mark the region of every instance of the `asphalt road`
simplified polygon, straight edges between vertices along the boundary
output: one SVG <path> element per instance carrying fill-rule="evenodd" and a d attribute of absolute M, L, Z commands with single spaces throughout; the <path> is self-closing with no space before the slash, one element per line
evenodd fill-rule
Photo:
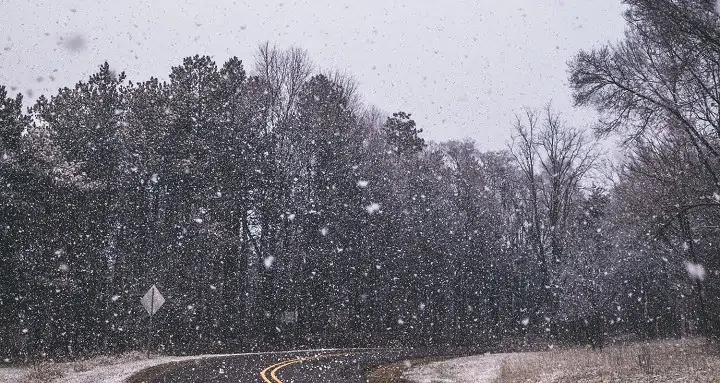
<path fill-rule="evenodd" d="M 139 379 L 131 380 L 135 383 L 165 383 L 204 382 L 221 383 L 225 382 L 274 383 L 314 383 L 331 382 L 366 383 L 366 375 L 376 366 L 403 360 L 412 357 L 411 352 L 395 350 L 339 350 L 339 351 L 305 352 L 262 354 L 209 358 L 193 361 L 183 362 L 160 369 Z"/>

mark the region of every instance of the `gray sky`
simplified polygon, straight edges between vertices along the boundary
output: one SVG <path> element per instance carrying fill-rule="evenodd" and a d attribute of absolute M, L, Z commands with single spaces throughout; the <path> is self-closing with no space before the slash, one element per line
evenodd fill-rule
<path fill-rule="evenodd" d="M 364 101 L 389 112 L 400 110 L 411 112 L 427 137 L 434 140 L 473 138 L 482 149 L 502 148 L 509 137 L 513 113 L 525 106 L 540 107 L 551 99 L 556 109 L 567 111 L 567 119 L 583 124 L 593 121 L 593 112 L 572 110 L 567 81 L 567 61 L 578 51 L 621 39 L 624 27 L 621 0 L 431 0 L 382 1 L 310 0 L 248 1 L 134 0 L 112 1 L 50 0 L 0 0 L 0 82 L 28 95 L 49 94 L 87 77 L 106 59 L 115 70 L 125 70 L 131 80 L 144 80 L 153 75 L 166 80 L 171 66 L 179 64 L 184 56 L 209 53 L 219 64 L 234 54 L 250 65 L 258 43 L 267 40 L 281 47 L 295 45 L 307 49 L 318 68 L 345 71 L 358 80 Z"/>

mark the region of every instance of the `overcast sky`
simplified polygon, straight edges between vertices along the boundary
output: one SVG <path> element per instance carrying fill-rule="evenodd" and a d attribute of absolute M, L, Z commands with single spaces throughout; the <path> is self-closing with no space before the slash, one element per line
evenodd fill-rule
<path fill-rule="evenodd" d="M 166 80 L 171 66 L 179 64 L 183 57 L 196 54 L 211 54 L 219 64 L 232 55 L 249 64 L 259 43 L 266 40 L 281 47 L 298 46 L 307 49 L 319 69 L 347 71 L 359 82 L 364 101 L 389 112 L 400 110 L 411 112 L 430 140 L 473 138 L 482 149 L 501 149 L 509 137 L 512 115 L 524 106 L 539 107 L 551 100 L 557 109 L 567 111 L 568 119 L 589 124 L 595 118 L 590 111 L 572 111 L 566 63 L 579 49 L 587 49 L 621 38 L 624 27 L 620 0 L 405 0 L 350 0 L 210 1 L 154 0 L 150 1 L 0 0 L 0 82 L 33 99 L 84 79 L 106 59 L 114 69 L 125 71 L 131 80 L 144 80 L 153 75 Z"/>

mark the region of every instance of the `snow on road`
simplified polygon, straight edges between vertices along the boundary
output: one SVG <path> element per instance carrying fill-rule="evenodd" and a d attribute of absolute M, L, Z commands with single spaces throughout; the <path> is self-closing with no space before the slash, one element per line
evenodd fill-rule
<path fill-rule="evenodd" d="M 415 366 L 403 373 L 403 378 L 415 383 L 488 383 L 495 382 L 499 375 L 503 360 L 508 354 L 485 354 L 479 355 L 452 359 Z"/>

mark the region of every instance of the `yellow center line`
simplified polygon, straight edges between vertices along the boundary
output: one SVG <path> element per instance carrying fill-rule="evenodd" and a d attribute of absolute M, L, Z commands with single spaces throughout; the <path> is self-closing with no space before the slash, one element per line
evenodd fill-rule
<path fill-rule="evenodd" d="M 277 379 L 275 375 L 274 377 L 275 372 L 275 368 L 281 367 L 288 363 L 293 363 L 297 361 L 297 358 L 289 361 L 285 360 L 272 365 L 264 369 L 260 374 L 260 375 L 264 382 L 269 383 L 277 383 Z M 270 377 L 268 377 L 268 373 L 271 373 Z"/>
<path fill-rule="evenodd" d="M 269 383 L 283 383 L 276 375 L 278 370 L 292 364 L 300 363 L 307 358 L 293 358 L 295 359 L 285 360 L 272 365 L 264 369 L 260 374 L 260 375 L 264 382 Z"/>
<path fill-rule="evenodd" d="M 271 378 L 275 380 L 277 383 L 281 383 L 282 381 L 277 377 L 277 373 L 279 370 L 291 365 L 299 363 L 303 363 L 304 359 L 296 359 L 298 360 L 290 361 L 288 362 L 276 367 L 272 370 L 270 374 Z"/>
<path fill-rule="evenodd" d="M 341 354 L 326 354 L 318 355 L 313 357 L 301 358 L 294 358 L 289 360 L 285 360 L 274 364 L 266 368 L 260 372 L 260 376 L 265 383 L 283 383 L 283 381 L 279 379 L 277 375 L 278 371 L 286 367 L 294 364 L 298 364 L 306 361 L 313 360 L 317 360 L 324 357 L 328 357 L 342 355 L 346 354 Z"/>

